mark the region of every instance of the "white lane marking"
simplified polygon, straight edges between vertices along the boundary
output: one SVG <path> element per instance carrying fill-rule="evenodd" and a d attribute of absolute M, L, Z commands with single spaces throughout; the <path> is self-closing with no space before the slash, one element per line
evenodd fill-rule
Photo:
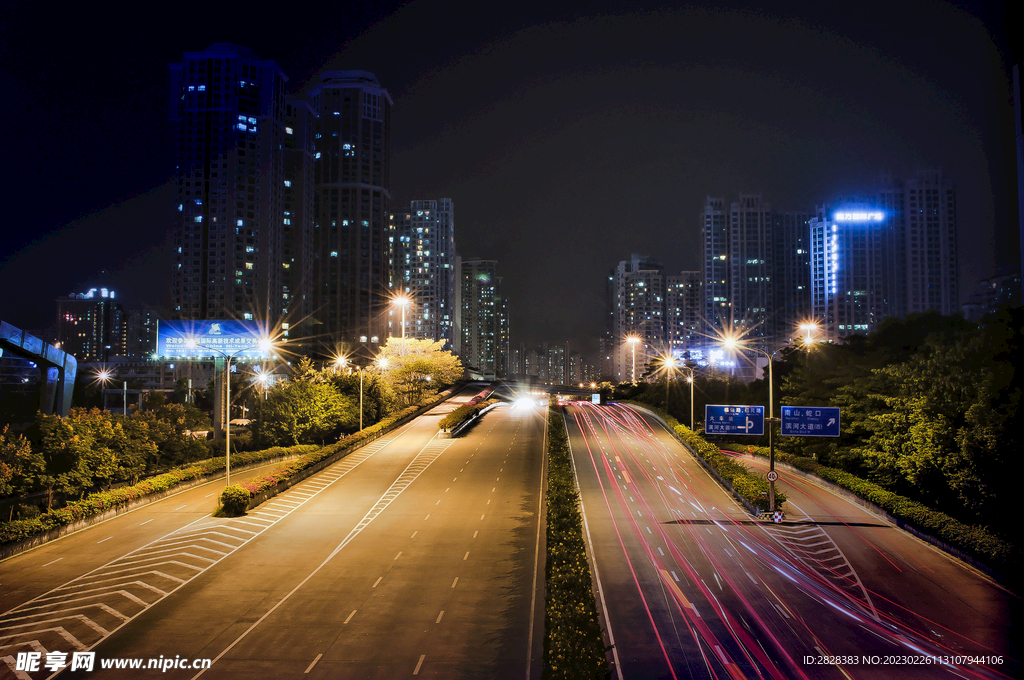
<path fill-rule="evenodd" d="M 378 578 L 373 585 L 372 588 L 376 588 L 382 580 L 383 578 L 383 576 L 382 576 Z"/>
<path fill-rule="evenodd" d="M 479 532 L 478 531 L 474 531 L 473 538 L 475 539 L 477 536 Z"/>
<path fill-rule="evenodd" d="M 352 610 L 352 611 L 344 621 L 344 624 L 347 624 L 353 618 L 357 611 L 358 610 Z"/>
<path fill-rule="evenodd" d="M 110 536 L 97 542 L 97 544 L 99 544 L 107 541 L 112 539 L 113 537 L 114 536 Z"/>
<path fill-rule="evenodd" d="M 425 660 L 425 655 L 420 655 L 419 659 L 413 672 L 413 675 L 418 675 L 419 672 L 424 660 Z"/>
<path fill-rule="evenodd" d="M 402 551 L 399 551 L 397 555 L 395 556 L 394 560 L 398 560 L 401 555 L 402 555 Z"/>
<path fill-rule="evenodd" d="M 187 504 L 184 504 L 175 509 L 175 511 L 187 507 Z"/>
<path fill-rule="evenodd" d="M 155 518 L 151 519 L 141 523 L 139 526 L 142 526 L 151 522 L 155 520 Z"/>
<path fill-rule="evenodd" d="M 323 655 L 322 653 L 317 655 L 303 673 L 308 674 L 320 659 Z"/>
<path fill-rule="evenodd" d="M 435 622 L 436 623 L 440 623 L 441 620 L 445 612 L 443 611 L 445 610 L 441 610 Z"/>
<path fill-rule="evenodd" d="M 410 538 L 415 538 L 418 533 L 418 529 L 417 531 L 414 531 Z"/>
<path fill-rule="evenodd" d="M 433 437 L 420 451 L 377 502 L 365 515 L 362 519 L 323 561 L 257 620 L 253 623 L 212 660 L 211 664 L 192 677 L 192 680 L 196 680 L 227 654 L 250 633 L 268 618 L 311 580 L 372 522 L 440 456 L 456 440 L 448 440 L 444 442 L 435 442 Z"/>
<path fill-rule="evenodd" d="M 471 551 L 467 551 L 464 556 L 463 561 L 469 560 L 468 559 L 470 552 Z"/>
<path fill-rule="evenodd" d="M 55 563 L 63 559 L 63 557 L 62 557 L 54 560 L 43 565 L 41 566 L 45 567 Z"/>
<path fill-rule="evenodd" d="M 459 577 L 455 577 L 455 578 L 452 583 L 451 588 L 452 589 L 454 589 L 459 579 Z"/>

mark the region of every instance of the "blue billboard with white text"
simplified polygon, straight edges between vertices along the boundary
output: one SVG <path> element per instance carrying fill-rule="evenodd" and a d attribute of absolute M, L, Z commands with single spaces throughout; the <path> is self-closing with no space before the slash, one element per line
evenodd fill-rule
<path fill-rule="evenodd" d="M 161 320 L 158 325 L 157 356 L 162 358 L 191 359 L 226 357 L 262 358 L 268 356 L 267 337 L 264 327 L 256 321 L 212 320 L 166 321 Z"/>

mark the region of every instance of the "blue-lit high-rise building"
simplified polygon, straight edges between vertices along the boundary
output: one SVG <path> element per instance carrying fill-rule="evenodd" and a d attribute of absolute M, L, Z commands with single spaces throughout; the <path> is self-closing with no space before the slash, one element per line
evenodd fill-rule
<path fill-rule="evenodd" d="M 448 341 L 447 349 L 457 349 L 459 344 L 460 310 L 456 304 L 456 290 L 459 284 L 458 262 L 455 243 L 453 203 L 448 197 L 435 200 L 412 200 L 408 211 L 391 215 L 389 230 L 389 244 L 391 256 L 391 290 L 393 296 L 404 295 L 411 299 L 406 312 L 405 337 Z M 389 312 L 389 334 L 397 337 L 402 335 L 400 310 L 392 308 Z"/>
<path fill-rule="evenodd" d="M 833 208 L 822 206 L 810 221 L 812 300 L 812 312 L 823 324 L 829 340 L 835 341 L 854 334 L 866 334 L 875 330 L 879 322 L 892 313 L 889 297 L 893 282 L 887 275 L 889 264 L 887 253 L 892 227 L 886 212 L 869 202 L 841 201 Z"/>
<path fill-rule="evenodd" d="M 170 118 L 176 127 L 177 228 L 175 232 L 176 266 L 172 286 L 174 317 L 182 319 L 255 319 L 277 324 L 282 314 L 284 295 L 282 272 L 284 208 L 285 75 L 273 61 L 259 59 L 250 49 L 220 42 L 203 51 L 185 53 L 181 62 L 170 65 Z"/>
<path fill-rule="evenodd" d="M 817 216 L 811 220 L 811 280 L 814 314 L 825 326 L 830 340 L 871 332 L 883 318 L 932 311 L 948 315 L 959 311 L 959 271 L 957 259 L 957 224 L 955 187 L 939 170 L 919 170 L 906 180 L 895 181 L 890 173 L 883 174 L 872 195 L 836 200 L 829 206 L 819 208 Z"/>

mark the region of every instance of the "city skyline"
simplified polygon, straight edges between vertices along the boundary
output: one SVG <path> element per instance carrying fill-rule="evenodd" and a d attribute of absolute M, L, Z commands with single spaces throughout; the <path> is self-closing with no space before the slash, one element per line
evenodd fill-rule
<path fill-rule="evenodd" d="M 460 207 L 460 251 L 469 256 L 500 260 L 515 342 L 562 337 L 575 341 L 599 336 L 603 322 L 600 277 L 627 252 L 659 252 L 669 272 L 699 269 L 699 208 L 704 196 L 756 192 L 773 205 L 806 211 L 837 196 L 857 193 L 882 170 L 906 177 L 918 167 L 939 167 L 957 185 L 961 256 L 960 301 L 964 303 L 979 282 L 1017 251 L 1013 228 L 993 231 L 994 222 L 1014 223 L 1016 197 L 1009 193 L 1006 159 L 1012 156 L 1012 123 L 1006 128 L 1007 44 L 993 9 L 978 19 L 950 6 L 906 9 L 965 49 L 961 69 L 984 64 L 973 85 L 940 71 L 946 61 L 923 65 L 934 53 L 916 36 L 894 43 L 890 26 L 870 34 L 863 22 L 840 23 L 805 6 L 781 14 L 750 10 L 628 11 L 611 5 L 581 17 L 521 11 L 505 30 L 492 23 L 456 22 L 449 52 L 430 51 L 418 37 L 409 47 L 423 50 L 424 66 L 413 69 L 385 58 L 388 36 L 413 36 L 410 24 L 434 5 L 409 3 L 357 21 L 344 30 L 340 50 L 320 49 L 332 41 L 324 28 L 301 53 L 287 41 L 268 43 L 268 32 L 240 30 L 214 20 L 209 37 L 160 35 L 158 48 L 146 51 L 130 39 L 141 65 L 160 59 L 163 72 L 136 72 L 141 87 L 110 98 L 148 126 L 163 124 L 143 114 L 150 108 L 166 112 L 166 101 L 140 102 L 138 91 L 165 90 L 166 64 L 217 42 L 235 42 L 278 64 L 290 77 L 288 93 L 308 92 L 320 72 L 336 68 L 372 70 L 394 98 L 392 205 L 424 196 L 450 196 Z M 111 174 L 107 190 L 74 200 L 75 187 L 54 206 L 37 205 L 25 228 L 7 243 L 5 283 L 36 267 L 49 246 L 63 252 L 55 288 L 39 297 L 47 310 L 41 315 L 10 300 L 2 313 L 33 329 L 51 320 L 54 297 L 89 286 L 102 268 L 133 307 L 167 304 L 153 298 L 153 273 L 165 260 L 167 229 L 153 212 L 174 200 L 158 174 L 174 150 L 167 133 L 157 132 L 147 141 L 150 157 L 126 154 L 137 171 L 134 187 Z M 663 52 L 640 43 L 640 37 L 679 27 L 685 19 L 717 36 L 724 31 L 755 35 L 761 48 L 792 40 L 823 55 L 821 66 L 796 65 L 797 49 L 752 61 L 752 53 L 736 50 L 702 58 L 684 39 Z M 767 97 L 759 113 L 740 117 L 729 97 L 710 107 L 701 103 L 699 85 L 713 83 L 725 92 L 740 75 L 750 77 L 747 94 Z M 627 47 L 621 58 L 585 52 L 568 57 L 569 48 L 613 29 L 621 33 Z M 867 85 L 919 117 L 909 122 L 891 106 L 876 108 L 841 97 Z M 631 82 L 647 93 L 635 101 L 594 99 L 604 82 Z M 504 91 L 505 62 L 532 44 L 539 47 Z M 840 85 L 824 85 L 824 71 L 845 63 Z M 18 73 L 30 98 L 41 98 L 26 70 Z M 672 98 L 650 94 L 682 86 L 683 95 Z M 801 105 L 825 105 L 817 114 L 796 114 Z M 765 38 L 757 29 L 777 24 L 779 36 Z M 718 123 L 701 123 L 693 116 L 703 109 Z M 100 54 L 99 62 L 120 65 L 117 56 Z M 459 82 L 484 83 L 483 88 L 458 89 Z M 89 99 L 84 99 L 81 116 L 89 122 Z M 6 185 L 14 192 L 22 181 L 20 175 Z M 74 215 L 92 212 L 97 216 L 74 222 Z M 493 68 L 493 78 L 478 77 Z"/>

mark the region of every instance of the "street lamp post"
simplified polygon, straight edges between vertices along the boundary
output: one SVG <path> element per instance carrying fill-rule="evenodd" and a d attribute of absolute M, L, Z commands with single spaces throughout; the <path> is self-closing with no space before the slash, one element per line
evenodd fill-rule
<path fill-rule="evenodd" d="M 689 366 L 683 366 L 681 367 L 689 371 L 689 375 L 686 379 L 690 386 L 690 426 L 691 432 L 694 428 L 694 375 L 693 368 Z"/>
<path fill-rule="evenodd" d="M 230 405 L 230 367 L 232 359 L 237 355 L 243 352 L 258 348 L 267 353 L 274 345 L 269 339 L 265 339 L 256 344 L 244 346 L 230 353 L 225 352 L 217 348 L 201 345 L 190 339 L 186 343 L 190 349 L 200 348 L 215 352 L 225 358 L 225 410 L 226 414 L 225 431 L 226 473 L 226 486 L 230 486 Z"/>
<path fill-rule="evenodd" d="M 626 339 L 629 344 L 630 344 L 632 352 L 632 365 L 631 376 L 633 386 L 637 385 L 636 376 L 636 367 L 635 363 L 636 355 L 636 346 L 640 339 L 640 338 L 633 336 Z"/>
<path fill-rule="evenodd" d="M 392 304 L 401 307 L 401 332 L 402 348 L 401 352 L 403 355 L 405 350 L 406 328 L 406 309 L 411 302 L 411 299 L 405 295 L 399 295 L 393 299 Z"/>
<path fill-rule="evenodd" d="M 769 512 L 775 513 L 775 483 L 773 479 L 775 477 L 774 440 L 773 436 L 775 419 L 774 414 L 773 383 L 772 366 L 774 353 L 770 354 L 765 350 L 758 347 L 750 347 L 739 344 L 735 339 L 730 338 L 723 343 L 727 348 L 746 349 L 757 351 L 764 355 L 768 360 L 769 400 L 769 417 L 768 421 L 769 427 L 770 460 L 769 471 Z"/>
<path fill-rule="evenodd" d="M 666 393 L 665 412 L 669 414 L 670 382 L 672 373 L 676 370 L 677 366 L 676 365 L 677 363 L 675 358 L 671 356 L 666 356 L 663 360 L 663 368 L 665 369 L 666 385 Z"/>

